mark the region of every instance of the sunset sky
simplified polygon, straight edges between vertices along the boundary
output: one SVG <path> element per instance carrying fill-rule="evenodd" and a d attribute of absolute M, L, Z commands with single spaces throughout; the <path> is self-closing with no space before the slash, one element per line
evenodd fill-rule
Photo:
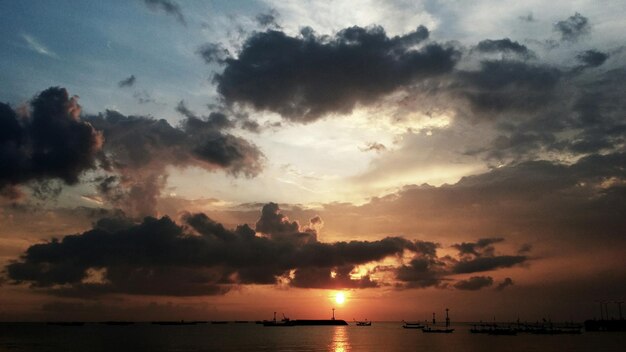
<path fill-rule="evenodd" d="M 0 321 L 45 320 L 268 319 L 275 310 L 294 318 L 329 318 L 334 306 L 338 319 L 422 320 L 449 307 L 453 320 L 580 320 L 599 316 L 598 301 L 624 300 L 626 291 L 626 3 L 622 1 L 309 1 L 287 0 L 229 1 L 138 0 L 134 1 L 5 1 L 0 4 L 0 218 Z M 609 303 L 609 313 L 617 318 L 617 305 Z"/>

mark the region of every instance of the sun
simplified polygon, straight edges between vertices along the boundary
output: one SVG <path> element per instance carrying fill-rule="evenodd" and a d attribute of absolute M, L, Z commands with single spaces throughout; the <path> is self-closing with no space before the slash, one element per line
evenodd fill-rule
<path fill-rule="evenodd" d="M 337 304 L 343 304 L 345 301 L 345 294 L 342 292 L 337 292 L 335 296 L 335 300 Z"/>

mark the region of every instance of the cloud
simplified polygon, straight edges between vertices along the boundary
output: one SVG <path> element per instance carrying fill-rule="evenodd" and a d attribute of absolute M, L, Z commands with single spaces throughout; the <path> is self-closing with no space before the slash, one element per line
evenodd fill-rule
<path fill-rule="evenodd" d="M 26 116 L 21 116 L 8 105 L 0 103 L 0 189 L 9 188 L 31 181 L 43 181 L 58 179 L 69 185 L 77 183 L 82 172 L 96 168 L 96 157 L 103 144 L 102 135 L 87 122 L 80 119 L 80 107 L 75 96 L 71 98 L 64 88 L 52 87 L 45 90 L 32 99 Z"/>
<path fill-rule="evenodd" d="M 514 283 L 512 279 L 508 277 L 503 280 L 503 281 L 499 283 L 495 289 L 499 291 L 501 291 L 505 289 L 507 287 L 514 285 Z"/>
<path fill-rule="evenodd" d="M 580 62 L 582 66 L 578 66 L 582 68 L 592 67 L 596 67 L 600 66 L 608 59 L 609 55 L 605 53 L 594 50 L 588 50 L 576 55 L 576 57 Z"/>
<path fill-rule="evenodd" d="M 136 80 L 136 77 L 133 75 L 129 76 L 129 77 L 122 80 L 118 82 L 118 85 L 120 88 L 131 87 L 135 84 Z"/>
<path fill-rule="evenodd" d="M 464 259 L 454 264 L 452 269 L 454 273 L 460 274 L 490 271 L 501 268 L 508 268 L 526 262 L 529 257 L 520 255 L 515 256 L 507 255 L 498 256 L 478 257 L 471 259 Z"/>
<path fill-rule="evenodd" d="M 481 62 L 479 71 L 460 71 L 458 77 L 461 86 L 460 93 L 469 101 L 472 108 L 478 116 L 489 117 L 494 113 L 509 111 L 535 112 L 551 103 L 554 98 L 554 93 L 562 74 L 559 69 L 545 65 L 534 64 L 512 60 L 486 60 Z"/>
<path fill-rule="evenodd" d="M 262 230 L 272 233 L 273 237 L 259 236 L 247 224 L 230 231 L 203 214 L 187 214 L 180 226 L 167 217 L 159 219 L 147 217 L 140 223 L 133 223 L 123 218 L 102 219 L 90 230 L 77 235 L 69 235 L 61 239 L 30 246 L 21 259 L 6 266 L 8 276 L 17 283 L 30 283 L 32 287 L 63 296 L 84 297 L 114 293 L 182 296 L 224 294 L 235 285 L 250 284 L 276 284 L 279 279 L 288 280 L 292 286 L 314 288 L 352 288 L 377 286 L 367 275 L 352 279 L 350 274 L 356 266 L 401 254 L 405 249 L 416 250 L 415 244 L 402 238 L 390 237 L 377 241 L 359 241 L 324 243 L 316 242 L 314 230 L 297 228 L 282 217 L 280 223 L 272 223 L 268 230 L 267 221 L 259 221 Z M 270 203 L 264 207 L 261 218 L 281 216 L 277 207 Z M 305 230 L 312 235 L 307 242 L 300 239 Z"/>
<path fill-rule="evenodd" d="M 497 40 L 484 40 L 478 43 L 475 49 L 480 52 L 487 53 L 512 53 L 518 55 L 523 58 L 531 58 L 535 56 L 535 54 L 525 46 L 516 42 L 512 41 L 508 38 Z"/>
<path fill-rule="evenodd" d="M 146 6 L 153 11 L 157 11 L 160 10 L 171 16 L 175 17 L 181 24 L 186 25 L 186 22 L 181 10 L 180 5 L 174 1 L 168 0 L 143 0 Z"/>
<path fill-rule="evenodd" d="M 370 151 L 374 151 L 379 153 L 387 150 L 386 146 L 384 144 L 375 142 L 368 142 L 364 147 L 360 148 L 359 149 L 364 152 Z"/>
<path fill-rule="evenodd" d="M 554 30 L 560 33 L 562 41 L 568 41 L 573 42 L 577 41 L 582 37 L 589 34 L 591 30 L 591 26 L 587 18 L 583 16 L 580 13 L 576 13 L 565 20 L 557 22 L 554 26 Z"/>
<path fill-rule="evenodd" d="M 225 64 L 226 60 L 230 55 L 229 51 L 220 44 L 218 43 L 208 43 L 203 45 L 199 48 L 197 52 L 204 60 L 208 64 L 212 63 Z"/>
<path fill-rule="evenodd" d="M 206 118 L 196 116 L 183 105 L 179 103 L 178 110 L 187 115 L 180 128 L 173 127 L 166 121 L 140 116 L 125 116 L 117 112 L 111 111 L 95 116 L 88 117 L 88 121 L 103 133 L 107 142 L 104 147 L 103 163 L 113 175 L 99 179 L 100 189 L 109 201 L 126 209 L 132 216 L 156 215 L 156 200 L 167 181 L 166 167 L 171 166 L 182 168 L 193 166 L 212 171 L 222 170 L 232 176 L 256 177 L 262 170 L 264 157 L 261 151 L 254 145 L 242 138 L 224 132 L 223 129 L 231 126 L 229 121 L 223 114 L 213 113 Z"/>
<path fill-rule="evenodd" d="M 488 276 L 473 276 L 466 280 L 459 280 L 453 285 L 456 289 L 461 290 L 469 290 L 474 291 L 482 289 L 493 285 L 493 278 Z"/>
<path fill-rule="evenodd" d="M 52 51 L 32 36 L 27 34 L 22 34 L 22 37 L 26 42 L 29 48 L 34 51 L 42 55 L 43 55 L 54 58 L 58 58 L 58 55 Z"/>
<path fill-rule="evenodd" d="M 333 36 L 318 36 L 309 28 L 302 29 L 300 36 L 292 37 L 280 31 L 272 30 L 252 34 L 245 42 L 241 51 L 236 58 L 225 58 L 223 72 L 214 76 L 218 91 L 228 105 L 236 104 L 249 105 L 256 109 L 273 111 L 292 121 L 309 122 L 333 113 L 349 113 L 357 104 L 366 105 L 373 104 L 386 95 L 407 87 L 419 80 L 438 76 L 450 72 L 461 54 L 453 47 L 434 43 L 422 45 L 429 35 L 428 30 L 422 26 L 411 32 L 401 36 L 388 37 L 383 28 L 377 26 L 365 28 L 354 26 L 340 31 Z"/>
<path fill-rule="evenodd" d="M 526 262 L 530 258 L 523 256 L 495 255 L 495 244 L 503 242 L 504 238 L 484 238 L 474 242 L 456 244 L 451 247 L 458 249 L 458 259 L 451 256 L 439 257 L 436 252 L 437 243 L 416 241 L 415 255 L 407 265 L 403 265 L 393 270 L 398 280 L 404 283 L 404 287 L 410 288 L 439 287 L 446 287 L 445 281 L 450 280 L 449 276 L 456 274 L 463 274 L 495 270 L 509 267 Z M 473 277 L 468 280 L 458 282 L 453 286 L 459 289 L 478 289 L 492 284 L 494 280 L 489 277 Z"/>
<path fill-rule="evenodd" d="M 278 25 L 277 20 L 277 19 L 279 15 L 277 11 L 273 9 L 265 13 L 259 13 L 255 18 L 259 26 L 263 28 L 273 28 L 278 29 L 282 28 Z"/>

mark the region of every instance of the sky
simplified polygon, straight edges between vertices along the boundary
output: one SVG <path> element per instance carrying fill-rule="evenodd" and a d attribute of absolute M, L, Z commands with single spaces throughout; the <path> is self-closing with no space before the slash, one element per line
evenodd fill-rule
<path fill-rule="evenodd" d="M 598 316 L 599 301 L 609 302 L 609 314 L 617 318 L 617 302 L 626 296 L 626 102 L 625 2 L 621 1 L 358 1 L 208 1 L 140 0 L 132 1 L 0 1 L 0 239 L 0 321 L 62 320 L 269 319 L 276 310 L 294 318 L 329 318 L 333 306 L 339 319 L 420 320 L 450 307 L 452 320 L 581 320 Z"/>

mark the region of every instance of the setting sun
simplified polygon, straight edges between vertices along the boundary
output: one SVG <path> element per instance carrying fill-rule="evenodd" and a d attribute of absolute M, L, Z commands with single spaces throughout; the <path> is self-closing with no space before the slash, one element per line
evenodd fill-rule
<path fill-rule="evenodd" d="M 345 294 L 342 292 L 338 292 L 335 297 L 335 300 L 337 304 L 343 304 L 345 301 Z"/>

